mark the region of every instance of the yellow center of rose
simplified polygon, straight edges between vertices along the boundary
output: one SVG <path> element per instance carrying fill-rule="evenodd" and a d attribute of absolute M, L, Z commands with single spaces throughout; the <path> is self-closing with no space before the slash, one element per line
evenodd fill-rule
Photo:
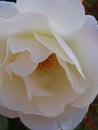
<path fill-rule="evenodd" d="M 37 69 L 37 70 L 46 72 L 48 70 L 54 65 L 56 58 L 55 54 L 51 54 L 47 59 L 42 62 L 39 63 Z"/>

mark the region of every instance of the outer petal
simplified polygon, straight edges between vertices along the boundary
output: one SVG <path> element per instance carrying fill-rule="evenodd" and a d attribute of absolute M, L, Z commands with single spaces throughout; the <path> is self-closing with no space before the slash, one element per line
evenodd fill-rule
<path fill-rule="evenodd" d="M 36 13 L 24 13 L 26 14 L 22 14 L 16 15 L 16 16 L 6 20 L 1 20 L 0 23 L 0 30 L 3 30 L 1 31 L 0 32 L 1 37 L 2 35 L 6 35 L 11 33 L 12 34 L 18 32 L 19 32 L 19 33 L 24 31 L 24 32 L 28 33 L 28 31 L 32 33 L 34 32 L 32 31 L 36 31 L 40 32 L 40 31 L 44 33 L 49 32 L 48 29 L 49 31 L 49 26 L 47 17 L 44 15 Z"/>
<path fill-rule="evenodd" d="M 57 31 L 61 33 L 66 35 L 66 36 L 70 35 L 78 30 L 83 25 L 84 19 L 84 10 L 82 5 L 80 1 L 81 0 L 72 0 L 74 1 L 68 0 L 50 0 L 52 1 L 46 0 L 17 0 L 17 5 L 20 11 L 23 12 L 36 12 L 43 13 L 47 15 L 50 21 L 50 25 Z"/>
<path fill-rule="evenodd" d="M 6 18 L 6 19 L 14 16 L 18 14 L 19 13 L 15 3 L 10 2 L 0 1 L 0 17 L 2 18 Z"/>
<path fill-rule="evenodd" d="M 24 115 L 23 113 L 19 113 L 19 116 L 21 120 L 26 126 L 32 130 L 58 130 L 57 122 L 53 121 L 51 118 L 47 118 L 42 116 L 32 115 Z"/>
<path fill-rule="evenodd" d="M 65 130 L 73 130 L 82 120 L 86 113 L 88 109 L 88 107 L 79 109 L 77 109 L 73 107 L 70 106 L 66 108 L 64 112 L 65 113 L 63 113 L 59 116 L 55 118 L 48 118 L 41 116 L 32 115 L 28 115 L 28 116 L 21 113 L 19 113 L 20 118 L 24 124 L 28 127 L 33 130 L 62 130 L 60 129 Z"/>
<path fill-rule="evenodd" d="M 93 101 L 96 96 L 98 92 L 98 26 L 96 20 L 91 16 L 86 16 L 85 19 L 85 23 L 84 27 L 80 30 L 81 31 L 77 33 L 68 39 L 68 42 L 71 47 L 78 58 L 83 70 L 83 71 L 85 74 L 87 78 L 87 79 L 91 80 L 92 84 L 91 88 L 88 89 L 87 92 L 80 96 L 80 98 L 78 98 L 74 103 L 73 101 L 73 105 L 77 107 L 81 107 L 85 106 L 89 104 Z"/>
<path fill-rule="evenodd" d="M 58 120 L 62 119 L 61 120 L 61 128 L 65 130 L 73 130 L 83 119 L 88 110 L 89 107 L 88 106 L 83 108 L 79 108 L 79 109 L 69 106 L 66 108 L 65 109 L 64 113 L 62 113 L 62 114 L 59 118 Z"/>
<path fill-rule="evenodd" d="M 14 118 L 18 117 L 18 113 L 16 111 L 12 111 L 6 108 L 2 107 L 0 107 L 0 114 L 1 114 L 10 118 Z"/>
<path fill-rule="evenodd" d="M 90 105 L 90 102 L 91 104 L 97 95 L 98 93 L 98 83 L 96 86 L 95 84 L 90 87 L 92 88 L 90 88 L 83 94 L 77 99 L 70 104 L 73 106 L 79 108 L 84 107 L 88 105 Z"/>

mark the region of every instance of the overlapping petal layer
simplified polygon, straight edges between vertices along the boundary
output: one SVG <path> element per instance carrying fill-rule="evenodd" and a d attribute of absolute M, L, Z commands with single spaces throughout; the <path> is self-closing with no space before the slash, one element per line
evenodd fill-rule
<path fill-rule="evenodd" d="M 13 3 L 0 2 L 0 68 L 0 113 L 9 117 L 15 117 L 19 116 L 25 125 L 34 130 L 71 130 L 75 128 L 80 122 L 82 120 L 88 109 L 89 104 L 93 101 L 98 92 L 98 56 L 98 26 L 96 21 L 93 17 L 84 15 L 84 9 L 80 1 L 80 0 L 27 0 L 17 0 L 17 4 Z"/>
<path fill-rule="evenodd" d="M 81 0 L 72 0 L 74 1 L 68 0 L 50 0 L 52 1 L 46 0 L 17 0 L 17 6 L 21 12 L 35 12 L 45 14 L 47 16 L 48 16 L 50 24 L 55 30 L 62 34 L 65 34 L 66 36 L 70 35 L 78 30 L 83 25 L 84 21 L 84 10 L 82 5 L 80 1 Z"/>
<path fill-rule="evenodd" d="M 24 113 L 19 113 L 19 115 L 23 123 L 31 129 L 34 130 L 58 130 L 62 129 L 67 130 L 73 130 L 77 125 L 78 124 L 82 121 L 82 119 L 86 113 L 88 109 L 88 107 L 87 107 L 80 109 L 75 108 L 70 106 L 68 106 L 63 113 L 59 116 L 55 118 L 48 118 L 41 116 L 31 115 L 27 115 L 29 116 L 22 114 Z"/>
<path fill-rule="evenodd" d="M 90 104 L 94 99 L 96 96 L 98 92 L 98 71 L 97 73 L 98 67 L 98 56 L 97 58 L 98 52 L 98 26 L 96 20 L 91 16 L 86 16 L 85 19 L 85 23 L 83 27 L 79 32 L 75 34 L 71 37 L 70 38 L 69 40 L 68 38 L 68 43 L 69 43 L 71 47 L 74 51 L 82 67 L 83 71 L 85 74 L 89 83 L 90 80 L 91 84 L 90 82 L 91 87 L 74 102 L 73 103 L 74 106 L 79 107 L 83 107 Z"/>

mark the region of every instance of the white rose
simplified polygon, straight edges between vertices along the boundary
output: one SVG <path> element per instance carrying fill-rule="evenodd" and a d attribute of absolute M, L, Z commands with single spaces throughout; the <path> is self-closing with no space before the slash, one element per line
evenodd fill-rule
<path fill-rule="evenodd" d="M 98 32 L 98 26 L 96 20 L 91 16 L 86 16 L 82 5 L 80 1 L 81 0 L 18 0 L 16 4 L 9 2 L 0 2 L 0 107 L 0 113 L 5 115 L 9 117 L 19 117 L 26 126 L 33 130 L 72 130 L 81 122 L 87 111 L 90 103 L 94 100 L 98 92 L 98 38 L 97 40 Z"/>

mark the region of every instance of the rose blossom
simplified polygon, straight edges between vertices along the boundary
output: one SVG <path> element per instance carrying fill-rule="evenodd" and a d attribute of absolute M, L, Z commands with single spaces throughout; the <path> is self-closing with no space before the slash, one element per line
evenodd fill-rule
<path fill-rule="evenodd" d="M 90 103 L 94 100 L 98 92 L 98 38 L 98 28 L 97 21 L 91 16 L 85 15 L 84 9 L 80 1 L 81 0 L 17 0 L 17 3 L 5 2 L 0 2 L 0 107 L 0 113 L 4 115 L 12 118 L 19 117 L 26 126 L 33 130 L 72 130 L 81 122 L 87 111 Z"/>

